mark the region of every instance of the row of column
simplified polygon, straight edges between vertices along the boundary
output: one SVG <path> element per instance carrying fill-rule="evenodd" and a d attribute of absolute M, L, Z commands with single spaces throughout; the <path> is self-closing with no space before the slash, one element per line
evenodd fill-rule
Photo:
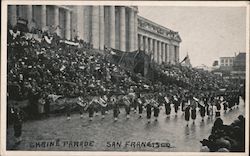
<path fill-rule="evenodd" d="M 156 63 L 161 64 L 164 62 L 173 64 L 177 62 L 179 62 L 179 47 L 174 45 L 170 43 L 168 43 L 155 39 L 140 34 L 138 35 L 139 37 L 138 41 L 139 43 L 139 49 L 146 52 L 146 53 L 150 55 L 151 53 L 151 59 L 153 59 Z"/>
<path fill-rule="evenodd" d="M 137 28 L 137 13 L 134 9 L 125 7 L 125 6 L 91 6 L 91 18 L 92 16 L 91 23 L 92 27 L 90 31 L 92 32 L 90 41 L 95 49 L 103 49 L 105 44 L 106 47 L 118 49 L 122 51 L 135 51 L 137 48 L 136 40 Z M 116 42 L 119 42 L 118 46 L 116 46 Z M 117 8 L 118 12 L 115 12 Z M 120 16 L 117 19 L 116 16 Z M 117 28 L 116 25 L 120 25 Z M 128 19 L 128 21 L 125 20 Z"/>
<path fill-rule="evenodd" d="M 31 5 L 21 5 L 19 6 L 18 7 L 18 11 L 19 17 L 21 17 L 27 20 L 28 22 L 28 28 L 31 29 L 31 27 L 32 19 L 37 18 L 34 20 L 39 20 L 41 30 L 43 31 L 47 29 L 47 25 L 51 24 L 52 23 L 47 23 L 47 9 L 46 5 L 41 5 L 40 8 L 40 17 L 33 17 L 34 7 Z M 65 14 L 65 31 L 64 29 L 65 34 L 64 34 L 66 39 L 69 40 L 71 39 L 71 10 L 64 8 Z M 15 5 L 11 5 L 8 7 L 9 11 L 9 21 L 12 26 L 15 26 L 17 23 L 17 6 Z M 53 23 L 55 27 L 58 27 L 59 25 L 59 16 L 60 18 L 59 11 L 59 7 L 57 6 L 53 6 Z M 56 29 L 56 32 L 59 36 L 59 29 Z"/>
<path fill-rule="evenodd" d="M 122 51 L 135 51 L 137 48 L 137 18 L 137 11 L 132 8 L 127 7 L 123 6 L 75 6 L 78 8 L 73 10 L 73 18 L 79 18 L 73 21 L 73 27 L 78 33 L 76 34 L 79 38 L 84 40 L 93 44 L 93 48 L 104 50 L 104 45 L 107 47 L 121 50 Z M 116 27 L 117 24 L 120 27 Z M 118 42 L 118 45 L 115 43 Z M 80 22 L 83 21 L 83 23 Z"/>

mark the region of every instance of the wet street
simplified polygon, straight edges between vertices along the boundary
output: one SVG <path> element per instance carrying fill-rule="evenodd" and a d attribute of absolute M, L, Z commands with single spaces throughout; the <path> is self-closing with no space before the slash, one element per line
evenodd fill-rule
<path fill-rule="evenodd" d="M 166 118 L 165 111 L 161 109 L 158 121 L 153 121 L 148 124 L 146 118 L 146 113 L 144 110 L 143 118 L 139 120 L 138 114 L 132 113 L 130 119 L 126 120 L 123 108 L 117 122 L 114 122 L 112 112 L 106 115 L 105 119 L 102 120 L 100 115 L 95 117 L 91 123 L 88 119 L 88 114 L 85 114 L 82 120 L 78 114 L 73 114 L 71 120 L 67 121 L 65 116 L 52 117 L 37 121 L 29 121 L 24 123 L 22 136 L 23 140 L 20 145 L 14 147 L 13 127 L 11 125 L 7 131 L 7 149 L 28 150 L 56 150 L 91 151 L 154 151 L 177 152 L 196 152 L 200 151 L 201 144 L 199 141 L 209 136 L 215 118 L 212 119 L 204 118 L 204 122 L 201 121 L 199 111 L 197 111 L 197 118 L 194 125 L 190 120 L 188 128 L 184 119 L 184 115 L 180 110 L 177 115 L 175 115 L 173 107 L 170 118 Z M 245 105 L 241 99 L 239 107 L 226 112 L 225 114 L 221 109 L 221 117 L 225 124 L 230 124 L 241 114 L 245 115 Z"/>

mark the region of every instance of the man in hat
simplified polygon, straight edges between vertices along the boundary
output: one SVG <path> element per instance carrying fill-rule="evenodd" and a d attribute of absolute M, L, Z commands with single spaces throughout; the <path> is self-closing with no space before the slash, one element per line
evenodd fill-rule
<path fill-rule="evenodd" d="M 186 124 L 187 128 L 189 123 L 190 117 L 190 101 L 189 99 L 188 105 L 187 105 L 185 109 L 184 107 L 185 111 L 185 114 L 184 112 L 186 123 L 187 121 L 187 126 Z"/>
<path fill-rule="evenodd" d="M 176 95 L 173 96 L 173 102 L 176 115 L 175 113 L 176 117 L 177 115 L 179 106 L 178 99 Z"/>
<path fill-rule="evenodd" d="M 89 121 L 92 121 L 93 119 L 94 112 L 95 110 L 95 106 L 98 100 L 95 98 L 93 98 L 89 103 L 89 105 L 85 108 L 88 110 L 89 116 Z"/>
<path fill-rule="evenodd" d="M 146 106 L 146 110 L 148 123 L 150 123 L 150 121 L 152 112 L 151 108 L 152 110 L 152 104 L 151 103 L 152 101 L 148 99 L 146 99 L 145 106 L 146 104 L 145 108 Z"/>
<path fill-rule="evenodd" d="M 102 97 L 99 97 L 98 102 L 98 104 L 101 106 L 101 110 L 102 118 L 103 120 L 105 118 L 105 114 L 107 106 L 107 102 L 103 99 L 105 99 L 103 95 Z"/>
<path fill-rule="evenodd" d="M 143 106 L 144 101 L 145 103 L 145 98 L 141 96 L 140 95 L 139 93 L 138 96 L 136 100 L 138 107 L 139 114 L 139 118 L 142 118 Z"/>
<path fill-rule="evenodd" d="M 126 94 L 123 98 L 123 102 L 125 106 L 126 118 L 129 119 L 130 117 L 131 103 L 131 102 L 128 96 Z"/>
<path fill-rule="evenodd" d="M 171 110 L 170 101 L 168 93 L 164 98 L 165 112 L 168 118 L 169 117 L 170 117 Z"/>
<path fill-rule="evenodd" d="M 119 109 L 119 104 L 117 99 L 113 94 L 110 98 L 110 101 L 113 108 L 113 113 L 114 121 L 117 121 L 118 116 L 120 112 Z"/>
<path fill-rule="evenodd" d="M 152 100 L 153 105 L 153 109 L 155 120 L 156 121 L 158 121 L 159 112 L 160 112 L 159 106 L 159 102 L 158 104 L 157 101 L 153 99 Z"/>

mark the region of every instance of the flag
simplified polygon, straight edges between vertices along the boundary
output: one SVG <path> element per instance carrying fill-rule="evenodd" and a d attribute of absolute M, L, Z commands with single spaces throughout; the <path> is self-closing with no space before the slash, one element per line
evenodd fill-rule
<path fill-rule="evenodd" d="M 184 62 L 185 61 L 189 58 L 188 54 L 180 63 Z"/>

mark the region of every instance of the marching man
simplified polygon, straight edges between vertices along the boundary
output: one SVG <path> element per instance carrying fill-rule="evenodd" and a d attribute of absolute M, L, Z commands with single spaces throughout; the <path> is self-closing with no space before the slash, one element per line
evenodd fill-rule
<path fill-rule="evenodd" d="M 152 98 L 153 109 L 154 113 L 155 121 L 158 121 L 158 118 L 160 110 L 159 107 L 159 103 L 158 103 L 153 99 Z"/>
<path fill-rule="evenodd" d="M 102 120 L 103 119 L 105 118 L 105 114 L 107 106 L 107 104 L 105 100 L 104 101 L 104 97 L 102 98 L 103 97 L 99 97 L 98 102 L 98 103 L 101 107 Z"/>
<path fill-rule="evenodd" d="M 164 98 L 165 102 L 164 101 L 165 105 L 165 111 L 168 119 L 170 116 L 171 110 L 170 101 L 168 97 L 168 96 L 167 94 Z"/>
<path fill-rule="evenodd" d="M 123 101 L 125 105 L 126 118 L 129 119 L 130 117 L 131 103 L 129 97 L 125 95 L 123 98 Z"/>
<path fill-rule="evenodd" d="M 143 103 L 144 99 L 143 101 L 141 100 L 145 97 L 142 97 L 138 96 L 138 98 L 136 100 L 138 106 L 139 114 L 139 118 L 142 118 L 143 107 Z"/>
<path fill-rule="evenodd" d="M 152 122 L 151 121 L 150 119 L 151 119 L 152 110 L 150 109 L 152 109 L 151 100 L 147 99 L 146 100 L 146 104 L 145 102 L 146 106 L 145 105 L 146 109 L 148 123 Z"/>
<path fill-rule="evenodd" d="M 186 123 L 187 121 L 187 125 L 186 125 L 188 128 L 190 117 L 190 100 L 189 98 L 188 103 L 185 107 L 184 110 L 186 111 L 184 112 Z"/>
<path fill-rule="evenodd" d="M 92 121 L 93 119 L 94 112 L 95 110 L 95 106 L 98 102 L 98 100 L 95 96 L 90 102 L 89 105 L 84 109 L 87 109 L 89 114 L 89 121 Z"/>
<path fill-rule="evenodd" d="M 114 121 L 117 121 L 119 113 L 120 113 L 119 109 L 119 105 L 115 96 L 113 94 L 110 98 L 111 104 L 113 107 L 113 113 Z"/>

